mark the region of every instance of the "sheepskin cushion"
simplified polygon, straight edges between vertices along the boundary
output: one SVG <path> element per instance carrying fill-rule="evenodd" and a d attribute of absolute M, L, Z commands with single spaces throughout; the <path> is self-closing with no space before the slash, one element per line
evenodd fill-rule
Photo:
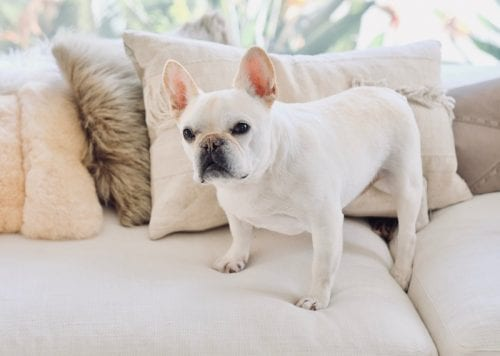
<path fill-rule="evenodd" d="M 57 239 L 80 239 L 95 235 L 100 229 L 102 221 L 102 209 L 98 201 L 93 180 L 82 163 L 86 148 L 85 137 L 78 121 L 78 113 L 67 89 L 63 87 L 63 82 L 49 84 L 43 83 L 30 83 L 22 87 L 18 95 L 22 109 L 21 122 L 21 131 L 25 176 L 25 198 L 21 233 L 34 238 Z"/>
<path fill-rule="evenodd" d="M 20 230 L 22 222 L 22 212 L 24 200 L 24 176 L 22 168 L 22 159 L 19 122 L 19 112 L 17 102 L 17 97 L 14 95 L 2 95 L 0 98 L 0 201 L 0 232 L 16 232 Z"/>
<path fill-rule="evenodd" d="M 86 150 L 85 137 L 78 120 L 78 113 L 69 88 L 60 75 L 48 46 L 43 45 L 26 52 L 18 52 L 0 57 L 0 107 L 0 188 L 0 232 L 22 232 L 29 237 L 47 239 L 78 239 L 93 236 L 99 231 L 102 224 L 102 208 L 99 203 L 92 178 L 82 163 Z"/>

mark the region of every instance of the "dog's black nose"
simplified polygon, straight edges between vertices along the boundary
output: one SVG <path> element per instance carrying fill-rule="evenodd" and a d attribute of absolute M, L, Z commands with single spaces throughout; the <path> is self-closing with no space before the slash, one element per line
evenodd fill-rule
<path fill-rule="evenodd" d="M 216 135 L 208 135 L 201 141 L 200 146 L 203 150 L 210 152 L 214 151 L 221 146 L 223 146 L 225 142 L 224 142 L 223 138 L 220 137 Z"/>

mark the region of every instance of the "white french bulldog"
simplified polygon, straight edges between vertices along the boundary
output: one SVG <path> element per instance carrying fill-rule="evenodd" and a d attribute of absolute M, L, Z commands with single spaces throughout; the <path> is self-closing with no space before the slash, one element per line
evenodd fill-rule
<path fill-rule="evenodd" d="M 170 108 L 183 137 L 183 146 L 193 164 L 195 180 L 202 183 L 211 183 L 216 187 L 218 200 L 227 215 L 233 239 L 232 244 L 226 254 L 215 262 L 214 268 L 221 272 L 240 272 L 248 262 L 254 227 L 270 229 L 285 234 L 296 234 L 306 231 L 312 233 L 313 256 L 312 267 L 312 282 L 308 294 L 296 303 L 299 307 L 315 310 L 327 307 L 331 298 L 332 286 L 340 263 L 343 246 L 343 208 L 376 179 L 378 185 L 392 194 L 396 203 L 399 223 L 395 260 L 391 273 L 400 285 L 406 289 L 411 276 L 416 238 L 416 223 L 421 204 L 423 188 L 419 133 L 413 113 L 405 98 L 391 89 L 376 87 L 359 87 L 319 100 L 305 103 L 287 104 L 277 101 L 277 85 L 273 64 L 263 49 L 255 47 L 248 49 L 242 60 L 232 89 L 205 93 L 200 90 L 184 67 L 176 61 L 169 60 L 164 67 L 163 84 L 169 96 Z"/>

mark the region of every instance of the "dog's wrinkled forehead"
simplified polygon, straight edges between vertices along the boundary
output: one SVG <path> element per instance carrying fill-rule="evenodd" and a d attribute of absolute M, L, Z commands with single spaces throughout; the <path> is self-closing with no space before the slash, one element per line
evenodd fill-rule
<path fill-rule="evenodd" d="M 195 99 L 182 116 L 180 123 L 183 127 L 188 127 L 203 131 L 217 131 L 239 120 L 249 121 L 254 116 L 259 114 L 255 107 L 255 103 L 249 96 L 242 92 L 234 89 L 230 89 L 201 94 Z"/>

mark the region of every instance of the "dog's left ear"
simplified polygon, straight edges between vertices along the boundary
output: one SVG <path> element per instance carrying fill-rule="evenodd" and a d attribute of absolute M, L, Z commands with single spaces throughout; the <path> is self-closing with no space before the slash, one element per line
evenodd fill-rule
<path fill-rule="evenodd" d="M 234 87 L 240 89 L 247 91 L 251 95 L 260 98 L 270 107 L 276 98 L 277 96 L 277 87 L 274 67 L 271 60 L 263 49 L 259 47 L 252 47 L 245 54 L 240 63 L 239 71 L 234 80 Z"/>
<path fill-rule="evenodd" d="M 177 121 L 188 104 L 190 100 L 201 92 L 188 72 L 181 64 L 173 60 L 168 60 L 165 65 L 163 71 L 163 85 L 169 97 L 170 109 L 171 113 Z"/>

